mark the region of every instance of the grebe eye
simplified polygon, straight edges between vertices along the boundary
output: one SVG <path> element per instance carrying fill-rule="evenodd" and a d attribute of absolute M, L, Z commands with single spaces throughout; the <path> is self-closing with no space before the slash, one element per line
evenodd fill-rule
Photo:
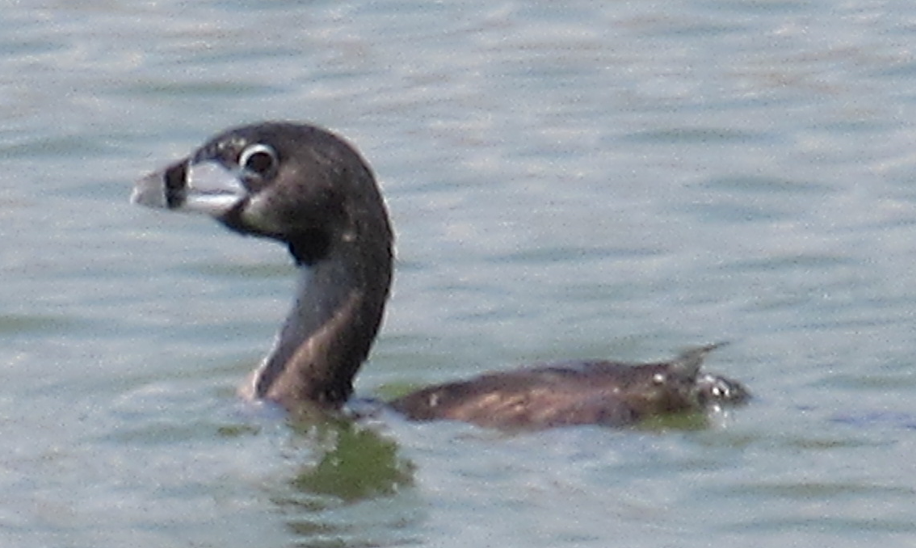
<path fill-rule="evenodd" d="M 242 169 L 253 174 L 263 177 L 267 177 L 275 171 L 278 161 L 276 153 L 272 147 L 262 144 L 254 144 L 245 148 L 242 152 L 239 158 L 239 164 Z"/>

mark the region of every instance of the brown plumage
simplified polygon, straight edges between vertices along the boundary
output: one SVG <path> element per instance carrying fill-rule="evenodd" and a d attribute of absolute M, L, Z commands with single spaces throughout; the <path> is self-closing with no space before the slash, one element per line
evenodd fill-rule
<path fill-rule="evenodd" d="M 391 283 L 393 234 L 387 212 L 372 171 L 354 148 L 328 131 L 306 124 L 269 122 L 231 129 L 212 138 L 190 156 L 142 179 L 136 185 L 131 201 L 145 206 L 206 213 L 240 234 L 270 238 L 286 244 L 300 270 L 297 297 L 271 351 L 243 389 L 245 396 L 275 401 L 294 412 L 303 408 L 340 409 L 351 395 L 353 378 L 366 358 L 380 326 Z M 670 362 L 639 365 L 602 361 L 559 364 L 485 375 L 473 379 L 426 388 L 391 402 L 392 407 L 413 420 L 453 419 L 499 428 L 549 427 L 576 424 L 626 425 L 657 415 L 704 410 L 713 404 L 742 402 L 748 394 L 740 384 L 727 378 L 699 373 L 702 360 L 717 344 L 689 350 Z"/>

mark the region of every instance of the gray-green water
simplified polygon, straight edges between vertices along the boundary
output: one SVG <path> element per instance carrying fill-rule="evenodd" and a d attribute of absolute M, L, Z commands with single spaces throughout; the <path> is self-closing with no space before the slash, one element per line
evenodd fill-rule
<path fill-rule="evenodd" d="M 916 274 L 916 138 L 916 3 L 867 1 L 467 2 L 4 2 L 0 11 L 0 433 L 0 544 L 13 547 L 186 546 L 862 546 L 909 546 L 916 538 L 916 375 Z M 353 140 L 378 171 L 399 236 L 396 286 L 380 339 L 357 384 L 363 395 L 533 362 L 582 357 L 658 358 L 695 343 L 733 342 L 710 358 L 709 368 L 745 381 L 758 397 L 749 407 L 718 417 L 709 429 L 640 432 L 579 428 L 511 436 L 454 424 L 409 424 L 387 415 L 366 424 L 302 431 L 235 400 L 235 387 L 266 351 L 292 291 L 291 267 L 282 247 L 232 235 L 205 219 L 149 211 L 127 205 L 130 183 L 228 126 L 269 118 L 311 120 Z"/>

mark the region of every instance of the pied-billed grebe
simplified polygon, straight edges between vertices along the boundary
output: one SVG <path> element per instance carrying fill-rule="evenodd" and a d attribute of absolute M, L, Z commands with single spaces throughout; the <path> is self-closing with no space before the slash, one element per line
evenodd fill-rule
<path fill-rule="evenodd" d="M 393 234 L 386 208 L 372 171 L 354 148 L 330 132 L 307 124 L 272 122 L 234 128 L 217 135 L 189 156 L 137 182 L 131 201 L 150 207 L 206 213 L 238 233 L 269 238 L 286 244 L 301 274 L 295 302 L 270 352 L 242 390 L 248 397 L 275 401 L 292 411 L 308 406 L 335 410 L 341 408 L 351 395 L 353 378 L 366 358 L 381 322 L 391 283 Z M 658 414 L 703 410 L 712 405 L 741 402 L 749 396 L 739 382 L 699 372 L 702 359 L 716 344 L 687 351 L 668 363 L 631 364 L 603 361 L 567 363 L 485 375 L 470 380 L 429 387 L 389 402 L 394 409 L 415 420 L 454 419 L 486 426 L 510 428 L 543 427 L 576 424 L 627 425 Z"/>

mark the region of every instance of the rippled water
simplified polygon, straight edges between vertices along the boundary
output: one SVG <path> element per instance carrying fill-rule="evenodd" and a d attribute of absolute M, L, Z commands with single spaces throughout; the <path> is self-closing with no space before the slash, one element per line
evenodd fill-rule
<path fill-rule="evenodd" d="M 916 414 L 914 261 L 916 257 L 914 121 L 916 117 L 916 6 L 901 2 L 708 1 L 668 2 L 467 2 L 11 2 L 0 14 L 0 238 L 1 425 L 6 447 L 0 460 L 0 543 L 4 546 L 609 546 L 810 546 L 910 545 L 914 524 Z M 587 427 L 511 436 L 455 424 L 409 424 L 387 415 L 364 424 L 301 428 L 236 401 L 234 388 L 265 351 L 290 298 L 292 270 L 281 246 L 233 236 L 206 219 L 146 211 L 126 204 L 131 182 L 233 124 L 276 118 L 314 121 L 348 136 L 373 164 L 384 188 L 398 234 L 397 283 L 380 339 L 357 384 L 364 396 L 526 363 L 581 357 L 661 358 L 689 345 L 724 340 L 733 343 L 710 357 L 709 368 L 745 381 L 757 396 L 749 407 L 718 417 L 710 428 L 618 431 Z"/>

